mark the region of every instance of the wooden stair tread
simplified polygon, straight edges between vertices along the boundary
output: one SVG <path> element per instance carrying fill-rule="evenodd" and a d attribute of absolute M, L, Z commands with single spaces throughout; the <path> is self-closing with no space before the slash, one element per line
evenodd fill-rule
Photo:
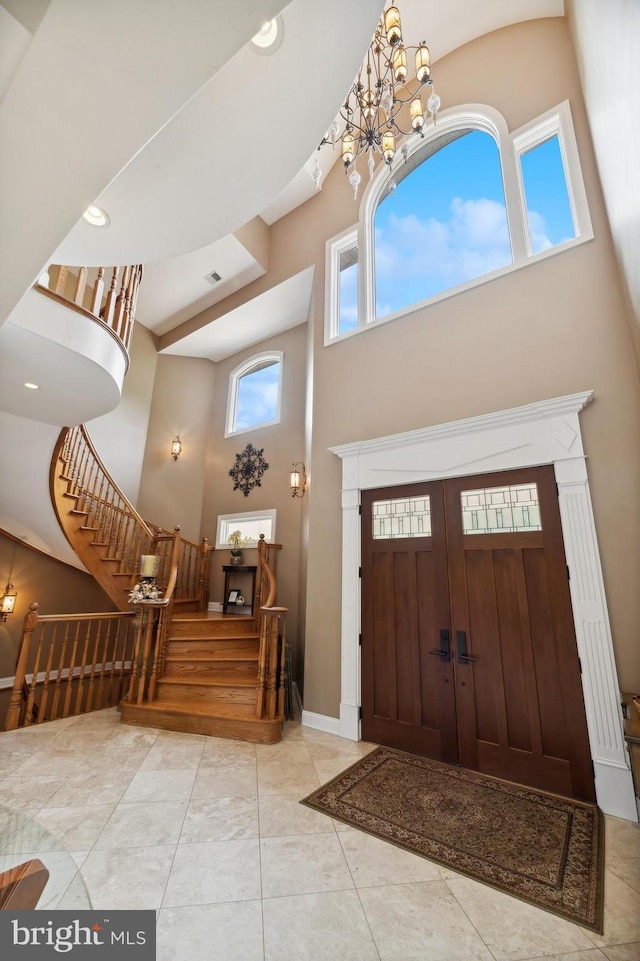
<path fill-rule="evenodd" d="M 169 642 L 194 642 L 205 643 L 208 641 L 227 641 L 232 642 L 240 640 L 259 640 L 260 636 L 260 631 L 252 631 L 247 633 L 237 634 L 213 634 L 209 636 L 197 635 L 198 634 L 188 635 L 176 635 L 170 634 L 168 638 Z"/>
<path fill-rule="evenodd" d="M 204 716 L 234 719 L 251 720 L 259 723 L 260 719 L 255 717 L 255 706 L 251 704 L 220 702 L 205 702 L 197 703 L 181 701 L 152 701 L 138 706 L 145 709 L 160 712 L 169 712 L 186 715 L 194 714 Z"/>
<path fill-rule="evenodd" d="M 214 689 L 220 687 L 239 687 L 256 688 L 257 684 L 257 677 L 252 675 L 247 677 L 241 675 L 230 674 L 229 678 L 212 680 L 207 676 L 192 676 L 179 674 L 181 675 L 167 675 L 157 678 L 158 687 L 163 685 L 187 687 L 205 687 Z"/>
<path fill-rule="evenodd" d="M 250 663 L 258 661 L 258 652 L 241 651 L 234 654 L 218 653 L 174 653 L 176 654 L 167 653 L 164 658 L 165 662 L 169 661 L 174 662 L 203 662 L 209 664 L 224 663 L 228 662 L 241 661 Z"/>

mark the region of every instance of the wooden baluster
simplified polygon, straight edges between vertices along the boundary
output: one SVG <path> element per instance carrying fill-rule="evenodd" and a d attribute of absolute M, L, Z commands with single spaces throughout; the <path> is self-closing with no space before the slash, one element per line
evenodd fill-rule
<path fill-rule="evenodd" d="M 280 650 L 279 677 L 277 704 L 277 716 L 284 718 L 285 708 L 286 668 L 286 619 L 288 611 L 283 607 L 281 617 L 278 618 L 278 633 L 281 645 Z"/>
<path fill-rule="evenodd" d="M 15 730 L 19 725 L 20 717 L 23 701 L 23 690 L 29 658 L 32 636 L 38 621 L 38 604 L 34 602 L 30 606 L 23 623 L 23 629 L 16 666 L 14 682 L 5 724 L 5 730 Z"/>
<path fill-rule="evenodd" d="M 81 710 L 82 704 L 82 699 L 84 691 L 85 677 L 85 667 L 87 663 L 87 659 L 91 632 L 92 621 L 83 621 L 82 624 L 84 628 L 84 641 L 82 645 L 82 652 L 80 662 L 80 672 L 77 684 L 75 706 L 72 712 L 75 716 L 83 712 Z M 77 626 L 80 628 L 80 624 Z"/>
<path fill-rule="evenodd" d="M 76 305 L 83 306 L 84 297 L 87 283 L 87 267 L 83 266 L 79 270 L 75 285 L 74 295 L 73 300 Z"/>
<path fill-rule="evenodd" d="M 128 685 L 128 691 L 131 691 L 131 680 L 133 676 L 135 657 L 135 649 L 137 634 L 137 619 L 134 615 L 133 619 L 127 622 L 127 628 L 121 664 L 119 691 L 121 695 L 127 685 L 127 678 L 129 678 Z M 127 692 L 125 696 L 127 699 L 132 700 Z"/>
<path fill-rule="evenodd" d="M 66 623 L 60 653 L 54 689 L 54 694 L 51 713 L 52 719 L 57 719 L 62 689 L 62 674 L 69 638 L 71 623 Z"/>
<path fill-rule="evenodd" d="M 157 677 L 159 676 L 160 663 L 164 642 L 166 618 L 165 619 L 166 608 L 158 608 L 158 614 L 157 625 L 155 633 L 155 644 L 153 652 L 153 657 L 148 688 L 147 700 L 151 701 L 155 699 Z"/>
<path fill-rule="evenodd" d="M 74 675 L 74 668 L 76 664 L 78 646 L 79 644 L 80 622 L 75 622 L 75 628 L 72 645 L 72 649 L 68 674 L 66 680 L 67 684 L 62 715 L 63 719 L 69 716 L 72 692 L 72 686 Z"/>
<path fill-rule="evenodd" d="M 117 289 L 120 271 L 121 267 L 115 266 L 112 271 L 111 284 L 105 302 L 103 309 L 103 314 L 102 318 L 105 324 L 112 329 L 114 328 L 114 317 L 116 308 L 117 296 Z"/>
<path fill-rule="evenodd" d="M 66 293 L 67 280 L 68 276 L 68 267 L 61 265 L 53 265 L 49 268 L 50 280 L 50 284 L 53 283 L 53 287 L 49 287 L 57 294 L 64 297 Z"/>
<path fill-rule="evenodd" d="M 94 287 L 89 309 L 96 317 L 100 317 L 100 309 L 101 309 L 105 283 L 104 280 L 105 270 L 104 266 L 98 267 L 98 272 Z"/>
<path fill-rule="evenodd" d="M 47 659 L 47 663 L 45 669 L 45 674 L 39 708 L 39 716 L 43 721 L 47 719 L 46 715 L 46 711 L 49 694 L 50 676 L 51 676 L 54 651 L 57 642 L 58 626 L 57 624 L 53 626 L 52 635 L 50 639 Z"/>
<path fill-rule="evenodd" d="M 124 266 L 122 276 L 120 282 L 120 286 L 116 300 L 112 323 L 111 326 L 114 332 L 122 339 L 122 334 L 124 315 L 126 303 L 126 292 L 129 280 L 131 270 L 131 266 Z"/>
<path fill-rule="evenodd" d="M 99 662 L 99 651 L 101 634 L 104 633 L 103 652 L 101 666 L 101 674 L 98 679 L 97 686 L 99 694 L 101 693 L 100 688 L 101 678 L 104 674 L 105 661 L 110 630 L 111 622 L 100 619 L 97 624 L 89 674 L 87 696 L 85 708 L 86 712 L 90 712 L 92 709 L 96 687 L 96 676 L 97 666 Z M 98 705 L 100 705 L 100 695 L 96 699 Z"/>
<path fill-rule="evenodd" d="M 43 644 L 45 636 L 45 630 L 41 630 L 38 636 L 35 658 L 32 673 L 32 680 L 29 686 L 29 692 L 25 707 L 25 725 L 29 725 L 33 722 L 34 709 L 39 670 L 43 649 Z M 38 720 L 42 719 L 38 711 Z"/>
<path fill-rule="evenodd" d="M 267 665 L 268 659 L 269 630 L 270 628 L 268 614 L 262 610 L 260 637 L 257 689 L 256 694 L 256 718 L 262 718 L 264 714 L 266 691 Z"/>
<path fill-rule="evenodd" d="M 133 634 L 133 642 L 131 658 L 130 678 L 128 690 L 125 699 L 131 703 L 136 703 L 141 664 L 141 658 L 143 646 L 143 637 L 144 621 L 142 608 L 136 604 L 135 611 Z"/>

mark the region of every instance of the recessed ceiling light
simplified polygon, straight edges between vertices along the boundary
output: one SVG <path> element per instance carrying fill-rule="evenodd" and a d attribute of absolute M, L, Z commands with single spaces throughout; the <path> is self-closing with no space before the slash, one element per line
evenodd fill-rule
<path fill-rule="evenodd" d="M 110 220 L 107 214 L 103 209 L 96 205 L 90 205 L 83 215 L 84 219 L 93 226 L 102 227 L 109 226 Z"/>
<path fill-rule="evenodd" d="M 34 383 L 28 382 L 24 382 L 24 387 L 29 389 L 34 390 L 40 389 L 38 385 Z"/>
<path fill-rule="evenodd" d="M 271 54 L 279 47 L 283 36 L 283 27 L 282 18 L 279 16 L 264 24 L 256 35 L 251 39 L 251 45 L 255 52 L 263 54 Z"/>

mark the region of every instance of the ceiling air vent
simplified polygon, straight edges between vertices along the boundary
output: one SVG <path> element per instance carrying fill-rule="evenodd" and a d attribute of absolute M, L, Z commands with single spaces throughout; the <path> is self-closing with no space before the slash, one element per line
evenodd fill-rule
<path fill-rule="evenodd" d="M 206 275 L 204 279 L 209 282 L 213 287 L 222 280 L 221 275 L 216 271 L 212 271 L 210 274 Z"/>

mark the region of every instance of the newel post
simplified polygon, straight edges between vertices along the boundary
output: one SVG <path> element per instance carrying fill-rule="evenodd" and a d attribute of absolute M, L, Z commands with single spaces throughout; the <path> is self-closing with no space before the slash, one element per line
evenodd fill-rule
<path fill-rule="evenodd" d="M 31 638 L 38 621 L 38 604 L 34 601 L 30 606 L 24 620 L 23 631 L 19 649 L 15 672 L 14 683 L 5 725 L 5 731 L 16 729 L 19 725 L 23 699 L 23 691 L 30 650 Z"/>

